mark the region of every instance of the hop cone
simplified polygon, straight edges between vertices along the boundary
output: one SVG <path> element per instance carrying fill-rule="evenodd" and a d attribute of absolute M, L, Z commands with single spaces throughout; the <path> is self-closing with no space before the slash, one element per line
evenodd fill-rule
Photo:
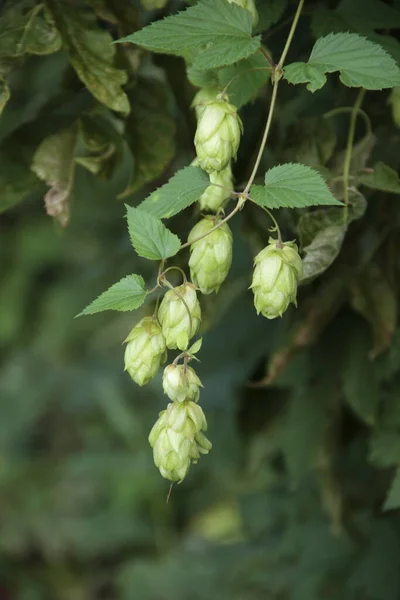
<path fill-rule="evenodd" d="M 399 127 L 400 127 L 400 87 L 394 87 L 390 95 L 389 100 L 392 106 L 392 114 L 394 123 Z"/>
<path fill-rule="evenodd" d="M 199 199 L 200 209 L 203 211 L 207 211 L 216 213 L 230 197 L 230 192 L 225 190 L 233 190 L 232 170 L 230 164 L 226 168 L 221 171 L 215 171 L 210 174 L 210 180 L 212 184 L 218 184 L 216 185 L 210 185 L 201 196 Z"/>
<path fill-rule="evenodd" d="M 236 158 L 236 156 L 239 145 L 242 128 L 242 122 L 236 111 L 236 107 L 222 99 L 207 104 L 201 114 L 199 119 L 194 141 L 197 155 L 201 168 L 210 173 L 214 171 L 220 171 L 226 168 L 232 158 Z"/>
<path fill-rule="evenodd" d="M 160 326 L 154 318 L 150 317 L 145 317 L 134 327 L 126 339 L 127 345 L 125 351 L 125 369 L 136 383 L 141 386 L 148 383 L 156 374 L 160 366 L 166 360 L 166 342 Z"/>
<path fill-rule="evenodd" d="M 257 25 L 259 18 L 257 10 L 255 4 L 254 0 L 228 0 L 228 2 L 233 3 L 235 3 L 245 9 L 249 11 L 252 17 L 253 28 Z"/>
<path fill-rule="evenodd" d="M 190 339 L 196 334 L 199 328 L 201 319 L 201 311 L 194 284 L 186 283 L 167 292 L 164 297 L 159 308 L 158 316 L 166 342 L 167 348 L 174 349 L 186 350 L 189 344 Z"/>
<path fill-rule="evenodd" d="M 255 258 L 255 267 L 253 275 L 252 287 L 254 294 L 254 302 L 258 315 L 260 311 L 267 319 L 273 319 L 283 314 L 291 303 L 296 305 L 297 285 L 303 270 L 302 261 L 298 253 L 296 245 L 292 242 L 285 242 L 281 248 L 276 240 L 270 239 L 269 245 L 260 252 Z"/>
<path fill-rule="evenodd" d="M 190 401 L 170 403 L 165 411 L 161 412 L 159 418 L 150 432 L 149 441 L 153 449 L 154 462 L 163 477 L 172 481 L 182 481 L 186 476 L 192 462 L 197 463 L 201 454 L 207 454 L 212 446 L 202 431 L 206 431 L 207 425 L 203 411 L 199 405 Z"/>
<path fill-rule="evenodd" d="M 203 88 L 198 91 L 194 97 L 191 105 L 194 109 L 196 114 L 197 119 L 199 119 L 207 104 L 216 101 L 219 91 L 214 88 Z"/>
<path fill-rule="evenodd" d="M 200 388 L 202 384 L 196 373 L 192 367 L 185 365 L 177 365 L 171 364 L 164 369 L 163 380 L 163 388 L 165 393 L 172 401 L 181 402 L 188 400 L 193 402 L 197 402 L 199 398 Z"/>
<path fill-rule="evenodd" d="M 200 289 L 203 294 L 210 294 L 218 291 L 222 283 L 228 275 L 232 260 L 232 235 L 229 226 L 225 223 L 205 237 L 193 243 L 190 247 L 191 256 L 189 262 L 190 271 L 192 280 Z M 212 218 L 204 218 L 193 227 L 188 237 L 189 242 L 198 237 L 210 231 L 216 225 L 216 219 Z"/>

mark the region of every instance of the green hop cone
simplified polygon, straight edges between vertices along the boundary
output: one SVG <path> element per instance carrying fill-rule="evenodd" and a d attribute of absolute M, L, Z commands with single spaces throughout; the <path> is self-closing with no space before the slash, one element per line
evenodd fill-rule
<path fill-rule="evenodd" d="M 233 190 L 232 170 L 230 164 L 226 168 L 221 171 L 217 171 L 210 173 L 210 182 L 218 185 L 210 185 L 201 196 L 199 199 L 199 203 L 201 211 L 207 211 L 217 213 L 219 209 L 223 207 L 224 203 L 230 198 L 230 190 Z"/>
<path fill-rule="evenodd" d="M 400 87 L 394 87 L 391 92 L 390 96 L 389 97 L 389 101 L 392 106 L 392 114 L 394 123 L 399 127 L 400 127 Z"/>
<path fill-rule="evenodd" d="M 297 246 L 292 242 L 285 242 L 281 248 L 278 241 L 270 238 L 269 245 L 260 252 L 255 258 L 255 267 L 253 275 L 252 287 L 254 294 L 254 302 L 258 315 L 260 311 L 266 318 L 271 319 L 281 316 L 287 309 L 290 303 L 296 304 L 297 286 L 303 271 L 302 261 L 298 253 Z"/>
<path fill-rule="evenodd" d="M 207 104 L 216 101 L 219 91 L 215 88 L 201 88 L 194 97 L 191 105 L 194 109 L 196 114 L 197 119 L 199 119 Z"/>
<path fill-rule="evenodd" d="M 194 402 L 186 401 L 168 404 L 167 410 L 161 412 L 157 421 L 150 432 L 149 441 L 153 451 L 154 462 L 163 477 L 172 481 L 182 481 L 186 476 L 192 462 L 196 463 L 202 454 L 208 453 L 212 446 L 202 431 L 206 431 L 207 425 L 204 414 L 200 406 Z"/>
<path fill-rule="evenodd" d="M 163 388 L 166 395 L 174 402 L 182 402 L 186 400 L 197 402 L 200 394 L 200 388 L 202 384 L 196 373 L 192 367 L 185 365 L 177 365 L 171 364 L 164 369 L 163 380 Z"/>
<path fill-rule="evenodd" d="M 259 18 L 259 17 L 255 4 L 254 0 L 228 0 L 228 2 L 236 4 L 249 11 L 252 17 L 253 28 L 257 25 Z"/>
<path fill-rule="evenodd" d="M 191 253 L 189 263 L 190 271 L 192 280 L 199 288 L 203 294 L 210 294 L 218 291 L 221 285 L 227 276 L 232 262 L 232 235 L 229 226 L 225 223 L 198 241 L 191 244 L 190 249 Z M 218 222 L 217 218 L 206 217 L 194 226 L 188 237 L 189 243 L 196 238 L 209 232 Z"/>
<path fill-rule="evenodd" d="M 199 118 L 194 142 L 196 149 L 197 158 L 202 169 L 209 173 L 216 171 L 220 171 L 226 168 L 231 160 L 236 158 L 237 151 L 239 146 L 242 129 L 242 123 L 235 106 L 222 99 L 219 99 L 206 105 Z"/>
<path fill-rule="evenodd" d="M 162 331 L 166 340 L 167 348 L 174 349 L 178 348 L 183 351 L 187 349 L 190 340 L 197 332 L 199 328 L 201 319 L 201 310 L 194 285 L 190 283 L 186 283 L 167 292 L 164 297 L 159 308 L 158 317 L 162 327 Z"/>
<path fill-rule="evenodd" d="M 161 364 L 165 362 L 166 358 L 166 342 L 160 326 L 153 317 L 145 317 L 134 327 L 126 339 L 127 345 L 125 351 L 125 369 L 136 383 L 141 386 L 147 384 L 156 374 Z"/>

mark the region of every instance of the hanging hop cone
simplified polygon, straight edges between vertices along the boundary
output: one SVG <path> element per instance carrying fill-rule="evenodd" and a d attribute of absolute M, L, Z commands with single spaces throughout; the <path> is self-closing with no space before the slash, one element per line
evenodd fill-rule
<path fill-rule="evenodd" d="M 125 369 L 136 383 L 141 386 L 147 384 L 156 374 L 161 364 L 165 363 L 166 357 L 166 342 L 160 326 L 153 317 L 145 317 L 134 327 L 126 339 L 127 345 L 125 351 Z"/>
<path fill-rule="evenodd" d="M 196 114 L 197 119 L 199 119 L 207 104 L 216 101 L 218 96 L 219 92 L 216 88 L 201 88 L 195 95 L 191 105 L 194 109 Z"/>
<path fill-rule="evenodd" d="M 257 11 L 254 0 L 228 0 L 228 2 L 236 4 L 249 11 L 251 15 L 252 19 L 253 27 L 257 25 L 259 18 L 258 12 Z"/>
<path fill-rule="evenodd" d="M 200 289 L 203 294 L 210 294 L 218 291 L 221 285 L 227 276 L 232 262 L 232 235 L 229 227 L 226 223 L 191 245 L 190 250 L 191 253 L 189 263 L 190 271 L 192 280 Z M 206 217 L 194 226 L 188 237 L 189 243 L 196 238 L 209 232 L 218 222 L 217 218 Z"/>
<path fill-rule="evenodd" d="M 253 275 L 252 287 L 254 294 L 254 302 L 258 315 L 260 311 L 267 319 L 273 319 L 283 314 L 291 303 L 296 305 L 297 285 L 303 271 L 302 261 L 298 253 L 297 246 L 292 242 L 286 242 L 280 248 L 278 241 L 270 238 L 269 245 L 260 252 L 255 258 L 255 267 Z"/>
<path fill-rule="evenodd" d="M 167 292 L 164 297 L 159 308 L 158 316 L 166 342 L 167 348 L 174 349 L 178 348 L 183 351 L 187 349 L 190 340 L 197 332 L 199 328 L 201 319 L 201 310 L 194 285 L 190 283 L 186 283 Z"/>
<path fill-rule="evenodd" d="M 391 92 L 390 96 L 389 97 L 389 102 L 391 103 L 392 107 L 392 114 L 394 123 L 399 127 L 400 127 L 400 87 L 394 87 Z"/>
<path fill-rule="evenodd" d="M 224 203 L 230 198 L 230 190 L 233 190 L 233 185 L 232 170 L 230 164 L 226 168 L 221 171 L 215 171 L 210 174 L 210 182 L 218 185 L 210 185 L 201 196 L 199 199 L 199 203 L 201 211 L 217 213 L 219 209 L 223 207 Z"/>
<path fill-rule="evenodd" d="M 213 446 L 202 431 L 206 431 L 207 427 L 205 416 L 200 406 L 193 402 L 187 400 L 183 402 L 174 402 L 169 404 L 166 410 L 161 412 L 157 421 L 150 432 L 149 439 L 150 444 L 153 449 L 153 455 L 155 464 L 159 469 L 162 476 L 171 481 L 182 481 L 187 474 L 191 463 L 197 463 L 201 454 L 207 454 Z"/>
<path fill-rule="evenodd" d="M 229 103 L 223 99 L 219 99 L 206 105 L 199 118 L 194 143 L 195 141 L 196 152 L 201 168 L 209 173 L 216 171 L 221 171 L 227 167 L 231 159 L 235 159 L 239 145 L 242 129 L 242 122 L 236 111 L 236 107 Z"/>
<path fill-rule="evenodd" d="M 163 380 L 163 389 L 165 394 L 174 402 L 182 402 L 186 400 L 197 402 L 200 394 L 200 388 L 202 384 L 199 378 L 193 368 L 187 365 L 177 365 L 171 364 L 164 369 Z"/>

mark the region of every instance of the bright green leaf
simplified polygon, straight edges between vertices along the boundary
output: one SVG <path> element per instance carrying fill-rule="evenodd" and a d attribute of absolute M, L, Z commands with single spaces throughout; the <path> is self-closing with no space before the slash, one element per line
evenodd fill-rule
<path fill-rule="evenodd" d="M 139 308 L 143 303 L 146 297 L 147 293 L 145 289 L 145 282 L 141 276 L 134 274 L 125 277 L 113 285 L 106 291 L 84 309 L 78 316 L 93 314 L 107 310 L 130 311 Z"/>
<path fill-rule="evenodd" d="M 168 218 L 173 216 L 188 207 L 196 201 L 210 184 L 208 175 L 198 167 L 189 166 L 180 170 L 163 186 L 155 191 L 146 199 L 140 204 L 140 208 L 153 215 L 159 218 Z"/>
<path fill-rule="evenodd" d="M 193 61 L 193 67 L 199 69 L 209 69 L 232 64 L 255 53 L 260 46 L 260 36 L 252 37 L 252 22 L 250 13 L 246 10 L 233 3 L 229 3 L 225 0 L 201 0 L 198 4 L 175 15 L 153 23 L 141 30 L 117 41 L 120 42 L 132 42 L 155 52 L 167 53 L 185 56 L 190 51 L 199 51 Z"/>
<path fill-rule="evenodd" d="M 28 2 L 10 3 L 1 15 L 0 20 L 0 57 L 20 56 L 27 53 L 41 55 L 49 54 L 55 52 L 61 48 L 61 37 L 50 17 L 44 3 L 38 3 L 35 7 L 28 10 L 33 3 Z"/>
<path fill-rule="evenodd" d="M 389 510 L 396 509 L 400 508 L 400 466 L 396 471 L 396 473 L 393 479 L 391 484 L 390 489 L 386 498 L 384 506 L 384 510 Z"/>
<path fill-rule="evenodd" d="M 123 198 L 139 189 L 147 183 L 152 181 L 162 174 L 163 170 L 174 156 L 175 148 L 175 121 L 166 109 L 168 105 L 168 98 L 165 84 L 155 79 L 140 77 L 130 96 L 132 110 L 126 122 L 125 132 L 126 138 L 134 159 L 134 167 L 132 177 L 126 189 L 119 196 Z"/>
<path fill-rule="evenodd" d="M 285 77 L 290 83 L 310 82 L 309 88 L 312 92 L 323 86 L 322 73 L 340 72 L 340 78 L 343 84 L 352 87 L 363 87 L 367 89 L 376 90 L 393 87 L 400 84 L 400 69 L 393 58 L 378 44 L 372 42 L 356 34 L 350 33 L 333 33 L 317 40 L 307 63 L 295 63 L 285 68 Z M 313 69 L 308 72 L 307 67 Z"/>
<path fill-rule="evenodd" d="M 291 208 L 302 208 L 315 205 L 340 205 L 329 189 L 321 175 L 313 169 L 307 166 L 300 164 L 287 163 L 273 168 L 267 171 L 265 175 L 265 186 L 253 185 L 251 189 L 250 194 L 254 201 L 261 206 L 272 208 L 286 207 Z"/>
<path fill-rule="evenodd" d="M 314 92 L 323 87 L 327 79 L 321 66 L 317 65 L 312 65 L 302 62 L 298 62 L 288 65 L 285 69 L 285 78 L 289 83 L 294 84 L 305 83 L 309 82 L 306 87 L 309 91 Z"/>
<path fill-rule="evenodd" d="M 68 225 L 70 214 L 70 196 L 72 191 L 74 178 L 74 156 L 78 131 L 76 125 L 45 138 L 35 152 L 31 168 L 38 178 L 46 182 L 51 188 L 44 197 L 47 214 L 56 218 L 62 226 Z"/>
<path fill-rule="evenodd" d="M 121 86 L 127 81 L 127 72 L 112 66 L 115 53 L 115 48 L 111 45 L 112 39 L 109 33 L 99 27 L 93 14 L 77 9 L 65 2 L 59 2 L 55 0 L 47 0 L 50 11 L 55 23 L 61 34 L 64 45 L 68 53 L 70 61 L 78 76 L 97 100 L 114 110 L 125 114 L 129 113 L 130 108 L 128 99 Z"/>
<path fill-rule="evenodd" d="M 399 174 L 389 166 L 381 162 L 379 162 L 375 165 L 372 173 L 364 174 L 359 177 L 359 182 L 369 188 L 375 189 L 396 194 L 400 194 L 400 181 Z"/>
<path fill-rule="evenodd" d="M 187 353 L 193 355 L 200 351 L 202 344 L 203 339 L 201 338 L 199 338 L 196 342 L 195 341 L 191 347 L 187 350 Z"/>
<path fill-rule="evenodd" d="M 265 85 L 270 77 L 270 70 L 266 65 L 265 57 L 260 54 L 255 55 L 241 61 L 233 65 L 224 68 L 220 70 L 219 75 L 220 88 L 222 89 L 230 82 L 228 89 L 229 100 L 238 108 L 244 105 L 256 97 L 261 87 Z"/>
<path fill-rule="evenodd" d="M 129 234 L 134 248 L 139 256 L 152 260 L 163 260 L 175 255 L 179 250 L 181 242 L 177 236 L 167 229 L 160 219 L 139 208 L 134 208 L 127 206 L 127 214 Z"/>

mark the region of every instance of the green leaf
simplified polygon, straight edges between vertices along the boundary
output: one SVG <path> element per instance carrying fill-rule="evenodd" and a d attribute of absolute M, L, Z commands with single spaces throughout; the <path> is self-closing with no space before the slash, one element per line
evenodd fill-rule
<path fill-rule="evenodd" d="M 369 188 L 396 194 L 400 194 L 400 181 L 399 174 L 390 167 L 382 162 L 375 163 L 375 165 L 372 173 L 359 176 L 359 182 Z"/>
<path fill-rule="evenodd" d="M 89 315 L 107 310 L 128 311 L 134 310 L 140 307 L 143 303 L 146 297 L 147 293 L 145 289 L 145 282 L 141 276 L 134 274 L 125 277 L 113 285 L 90 304 L 77 316 Z"/>
<path fill-rule="evenodd" d="M 374 431 L 370 441 L 370 446 L 369 459 L 374 466 L 386 468 L 400 465 L 400 435 L 397 431 L 381 430 L 374 430 Z"/>
<path fill-rule="evenodd" d="M 201 338 L 199 338 L 196 342 L 195 341 L 191 347 L 187 350 L 187 353 L 193 355 L 199 352 L 202 346 L 203 339 Z"/>
<path fill-rule="evenodd" d="M 267 171 L 265 175 L 265 186 L 253 185 L 250 194 L 254 201 L 261 206 L 272 208 L 286 207 L 289 208 L 302 208 L 315 205 L 341 205 L 332 194 L 321 175 L 313 169 L 307 166 L 300 164 L 287 163 L 273 168 Z"/>
<path fill-rule="evenodd" d="M 314 92 L 323 87 L 327 79 L 322 67 L 318 65 L 312 65 L 302 62 L 296 62 L 288 65 L 285 69 L 285 78 L 289 83 L 294 84 L 305 83 L 309 82 L 306 87 L 309 91 Z"/>
<path fill-rule="evenodd" d="M 208 175 L 198 167 L 189 166 L 180 170 L 163 186 L 155 191 L 138 206 L 158 218 L 169 218 L 180 212 L 195 202 L 210 184 Z"/>
<path fill-rule="evenodd" d="M 100 178 L 109 179 L 113 176 L 117 167 L 121 164 L 123 157 L 123 138 L 112 121 L 111 114 L 105 109 L 100 112 L 97 111 L 92 114 L 83 114 L 80 120 L 80 131 L 83 143 L 88 154 L 82 151 L 83 156 L 75 157 L 75 162 L 85 168 L 90 172 Z"/>
<path fill-rule="evenodd" d="M 55 52 L 61 48 L 61 38 L 59 33 L 55 27 L 45 6 L 44 3 L 39 3 L 33 8 L 27 11 L 33 3 L 27 1 L 21 2 L 10 3 L 2 13 L 0 19 L 0 57 L 21 56 L 27 53 L 41 55 L 49 54 Z"/>
<path fill-rule="evenodd" d="M 344 85 L 352 87 L 363 87 L 367 89 L 376 90 L 393 87 L 400 84 L 400 69 L 393 58 L 378 44 L 372 42 L 356 34 L 350 33 L 335 33 L 318 39 L 314 46 L 309 59 L 307 63 L 295 63 L 285 68 L 285 77 L 290 83 L 309 82 L 309 90 L 314 91 L 320 88 L 325 83 L 322 74 L 340 71 L 340 79 Z"/>
<path fill-rule="evenodd" d="M 147 183 L 152 181 L 161 175 L 164 169 L 174 156 L 175 150 L 175 121 L 165 108 L 168 104 L 168 96 L 165 84 L 155 79 L 140 77 L 130 97 L 132 110 L 126 122 L 125 132 L 126 138 L 134 159 L 134 167 L 132 177 L 126 189 L 118 197 L 123 198 L 139 189 Z"/>
<path fill-rule="evenodd" d="M 155 52 L 167 53 L 185 56 L 189 52 L 194 50 L 198 52 L 193 61 L 193 68 L 198 69 L 209 69 L 232 64 L 255 53 L 260 46 L 260 36 L 252 37 L 252 22 L 250 12 L 233 3 L 229 3 L 225 0 L 201 0 L 198 4 L 175 15 L 153 23 L 141 30 L 117 41 L 120 42 L 132 42 Z"/>
<path fill-rule="evenodd" d="M 254 56 L 244 59 L 233 65 L 221 69 L 219 73 L 219 82 L 222 90 L 230 81 L 228 92 L 230 102 L 239 108 L 255 98 L 261 88 L 266 84 L 270 77 L 270 71 L 266 65 L 265 57 L 260 54 L 255 54 Z"/>
<path fill-rule="evenodd" d="M 389 282 L 381 268 L 377 264 L 369 263 L 360 276 L 352 282 L 351 291 L 351 301 L 352 307 L 364 317 L 371 324 L 373 335 L 373 346 L 370 352 L 370 357 L 374 358 L 380 354 L 388 348 L 390 344 L 397 326 L 397 300 L 395 291 Z"/>
<path fill-rule="evenodd" d="M 0 79 L 0 116 L 6 104 L 10 98 L 10 91 L 8 86 L 6 82 L 1 78 Z"/>
<path fill-rule="evenodd" d="M 301 280 L 301 284 L 309 283 L 311 280 L 325 272 L 332 264 L 340 252 L 347 229 L 347 225 L 332 225 L 318 232 L 310 244 L 304 248 L 305 256 L 303 259 L 303 274 Z"/>
<path fill-rule="evenodd" d="M 68 223 L 70 215 L 70 197 L 73 186 L 74 176 L 74 156 L 77 139 L 78 130 L 76 126 L 73 126 L 68 129 L 65 129 L 44 139 L 36 151 L 34 155 L 31 168 L 38 178 L 46 182 L 51 188 L 44 197 L 47 214 L 56 218 L 64 228 Z"/>
<path fill-rule="evenodd" d="M 393 479 L 387 496 L 383 508 L 385 510 L 391 510 L 400 508 L 400 466 L 396 471 L 396 473 Z"/>
<path fill-rule="evenodd" d="M 0 198 L 0 214 L 16 205 L 28 197 L 38 183 L 36 178 L 30 169 L 30 165 L 25 163 L 21 156 L 21 149 L 20 145 L 15 146 L 7 145 L 7 147 L 0 151 L 0 187 L 1 191 Z"/>
<path fill-rule="evenodd" d="M 127 73 L 113 66 L 113 61 L 116 49 L 111 45 L 112 39 L 109 33 L 98 26 L 94 15 L 85 11 L 77 9 L 65 2 L 60 2 L 56 0 L 47 0 L 50 11 L 56 25 L 59 30 L 70 61 L 78 76 L 97 100 L 112 109 L 123 114 L 128 114 L 130 109 L 128 99 L 121 86 L 127 82 Z"/>
<path fill-rule="evenodd" d="M 380 397 L 374 365 L 368 357 L 368 349 L 370 345 L 370 335 L 368 329 L 363 326 L 357 326 L 351 333 L 351 335 L 344 347 L 344 365 L 342 375 L 344 396 L 346 401 L 356 415 L 369 425 L 374 424 L 376 417 L 378 405 Z"/>
<path fill-rule="evenodd" d="M 257 33 L 263 33 L 273 25 L 279 21 L 285 11 L 286 7 L 288 3 L 288 0 L 268 0 L 268 2 L 264 2 L 262 1 L 257 3 L 257 8 L 259 16 L 259 21 L 255 29 Z"/>
<path fill-rule="evenodd" d="M 161 220 L 154 216 L 139 208 L 134 208 L 127 206 L 127 214 L 129 234 L 134 248 L 139 256 L 152 260 L 163 260 L 175 255 L 179 250 L 181 242 L 178 237 L 165 227 Z"/>

